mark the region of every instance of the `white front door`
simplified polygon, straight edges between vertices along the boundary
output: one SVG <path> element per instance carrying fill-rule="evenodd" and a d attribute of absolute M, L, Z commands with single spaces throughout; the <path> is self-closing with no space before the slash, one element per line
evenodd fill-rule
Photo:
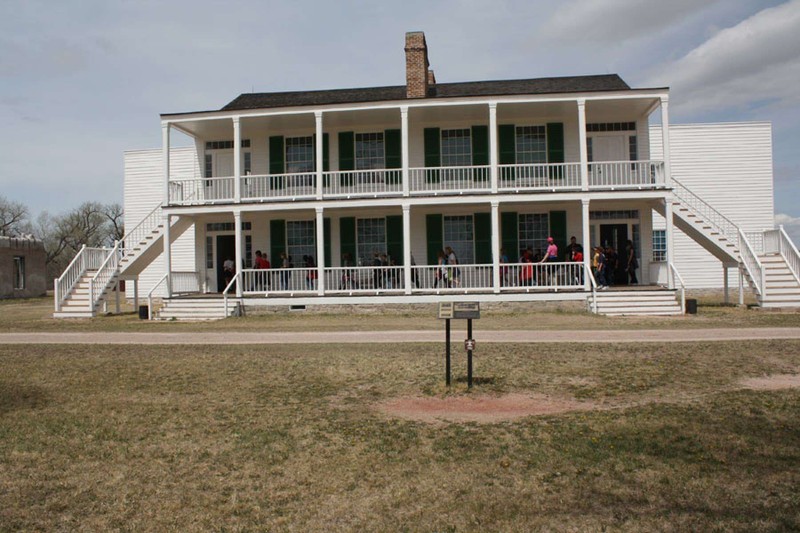
<path fill-rule="evenodd" d="M 629 159 L 626 156 L 626 136 L 622 135 L 618 136 L 600 136 L 592 138 L 593 161 L 597 162 L 608 161 L 625 161 Z"/>

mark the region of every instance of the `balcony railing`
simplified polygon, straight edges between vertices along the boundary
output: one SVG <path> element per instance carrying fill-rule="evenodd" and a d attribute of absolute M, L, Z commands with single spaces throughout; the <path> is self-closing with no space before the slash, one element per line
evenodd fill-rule
<path fill-rule="evenodd" d="M 519 164 L 498 166 L 498 191 L 505 193 L 516 192 L 552 192 L 582 189 L 581 163 L 570 162 L 554 164 Z M 442 195 L 485 194 L 491 192 L 491 166 L 409 168 L 408 192 L 412 195 Z M 374 170 L 333 171 L 323 172 L 322 197 L 328 199 L 399 196 L 404 193 L 402 169 L 378 169 Z M 619 161 L 588 163 L 588 190 L 649 189 L 665 186 L 663 161 Z M 248 202 L 283 200 L 305 200 L 317 198 L 317 173 L 294 173 L 274 175 L 250 175 L 241 177 L 240 187 L 241 201 Z M 198 205 L 235 202 L 234 177 L 171 179 L 169 185 L 169 205 Z"/>
<path fill-rule="evenodd" d="M 618 161 L 616 162 L 605 162 L 589 163 L 589 189 L 649 188 L 664 184 L 664 166 L 662 161 Z"/>
<path fill-rule="evenodd" d="M 411 283 L 410 294 L 489 293 L 494 292 L 493 279 L 493 266 L 487 264 L 441 265 L 410 266 Z M 521 263 L 500 265 L 500 292 L 520 292 L 570 290 L 584 290 L 584 267 L 583 263 Z M 324 288 L 323 295 L 328 296 L 355 295 L 386 295 L 406 293 L 404 266 L 382 266 L 378 267 L 328 267 L 323 269 Z M 241 271 L 242 294 L 265 296 L 318 296 L 318 270 L 314 268 L 290 268 L 286 269 L 246 269 Z"/>

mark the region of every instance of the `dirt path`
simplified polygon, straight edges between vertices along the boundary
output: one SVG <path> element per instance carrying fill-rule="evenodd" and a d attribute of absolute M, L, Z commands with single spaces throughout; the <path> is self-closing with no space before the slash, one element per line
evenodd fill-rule
<path fill-rule="evenodd" d="M 160 332 L 74 332 L 0 333 L 0 344 L 199 344 L 323 344 L 441 342 L 444 338 L 444 331 L 388 331 L 356 332 L 350 331 L 328 332 Z M 579 343 L 602 342 L 685 342 L 790 339 L 800 339 L 800 328 L 730 328 L 667 330 L 610 330 L 606 331 L 562 330 L 539 331 L 535 330 L 482 331 L 477 327 L 473 335 L 478 343 L 554 343 L 575 342 Z M 452 338 L 453 342 L 461 343 L 466 336 L 463 328 L 454 328 Z"/>

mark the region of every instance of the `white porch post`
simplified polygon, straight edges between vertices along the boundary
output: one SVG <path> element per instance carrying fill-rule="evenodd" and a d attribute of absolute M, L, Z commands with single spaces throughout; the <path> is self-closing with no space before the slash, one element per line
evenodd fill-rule
<path fill-rule="evenodd" d="M 323 142 L 323 115 L 321 111 L 314 112 L 315 118 L 315 126 L 316 136 L 315 145 L 316 163 L 315 167 L 316 175 L 316 196 L 317 200 L 322 200 L 323 196 Z"/>
<path fill-rule="evenodd" d="M 588 155 L 586 127 L 585 99 L 577 99 L 578 115 L 579 144 L 580 164 L 580 174 L 582 190 L 586 191 L 589 189 L 588 168 Z"/>
<path fill-rule="evenodd" d="M 409 142 L 409 129 L 408 106 L 400 106 L 401 122 L 401 156 L 403 196 L 408 197 L 410 193 L 410 186 L 409 179 L 410 175 L 409 170 L 410 161 Z"/>
<path fill-rule="evenodd" d="M 241 137 L 240 118 L 237 116 L 232 119 L 233 123 L 234 139 L 234 203 L 240 203 L 241 199 Z"/>
<path fill-rule="evenodd" d="M 317 292 L 319 296 L 324 296 L 325 289 L 324 278 L 325 253 L 324 252 L 324 224 L 323 207 L 316 207 L 316 244 L 317 266 Z"/>
<path fill-rule="evenodd" d="M 133 297 L 134 308 L 138 314 L 139 302 L 139 296 L 138 292 L 139 288 L 138 276 L 136 279 L 132 280 L 133 282 L 133 287 L 134 299 Z"/>
<path fill-rule="evenodd" d="M 491 173 L 491 193 L 495 195 L 498 191 L 498 159 L 499 161 L 498 144 L 497 117 L 497 103 L 492 101 L 489 105 L 489 142 Z M 495 288 L 500 288 L 496 283 Z"/>
<path fill-rule="evenodd" d="M 171 228 L 171 216 L 167 214 L 163 217 L 164 230 L 163 233 L 163 249 L 165 260 L 165 267 L 167 294 L 168 298 L 172 296 L 171 275 L 171 240 L 170 236 Z"/>
<path fill-rule="evenodd" d="M 499 201 L 491 201 L 491 230 L 492 262 L 493 266 L 492 271 L 492 280 L 493 292 L 496 294 L 500 293 L 501 286 L 500 265 L 500 235 L 499 212 Z"/>
<path fill-rule="evenodd" d="M 724 304 L 729 304 L 729 287 L 728 272 L 728 268 L 726 264 L 722 262 L 723 272 L 723 276 L 724 298 Z"/>
<path fill-rule="evenodd" d="M 162 124 L 162 164 L 164 180 L 163 203 L 164 206 L 168 205 L 169 201 L 169 190 L 170 168 L 170 132 L 171 128 L 170 123 L 166 122 Z"/>
<path fill-rule="evenodd" d="M 664 199 L 665 208 L 666 230 L 667 252 L 667 261 L 668 265 L 667 272 L 668 289 L 674 289 L 674 281 L 670 266 L 673 265 L 674 257 L 674 242 L 673 213 L 673 202 L 671 194 Z"/>
<path fill-rule="evenodd" d="M 403 203 L 402 206 L 403 240 L 403 265 L 404 287 L 404 293 L 409 296 L 412 292 L 412 277 L 411 258 L 410 213 L 410 203 Z"/>
<path fill-rule="evenodd" d="M 738 298 L 738 302 L 740 306 L 744 306 L 744 282 L 743 267 L 740 262 L 738 269 L 739 276 L 738 277 L 739 285 Z"/>
<path fill-rule="evenodd" d="M 662 141 L 662 143 L 664 162 L 664 185 L 667 187 L 671 187 L 671 174 L 670 151 L 669 121 L 668 104 L 668 96 L 662 96 L 661 100 Z"/>
<path fill-rule="evenodd" d="M 242 248 L 242 220 L 241 213 L 237 211 L 234 214 L 235 238 L 235 273 L 241 273 L 241 271 L 244 267 Z M 242 297 L 243 276 L 239 275 L 239 283 L 236 283 L 236 297 Z"/>
<path fill-rule="evenodd" d="M 584 274 L 584 289 L 588 291 L 591 290 L 591 283 L 586 272 L 590 272 L 592 252 L 591 248 L 590 225 L 590 201 L 587 197 L 581 200 L 582 214 L 582 244 L 584 252 L 583 254 Z"/>

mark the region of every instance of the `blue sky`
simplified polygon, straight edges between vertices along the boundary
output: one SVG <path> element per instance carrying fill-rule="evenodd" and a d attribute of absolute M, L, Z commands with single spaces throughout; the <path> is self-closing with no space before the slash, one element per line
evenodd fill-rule
<path fill-rule="evenodd" d="M 728 0 L 587 0 L 544 1 L 410 0 L 403 2 L 363 1 L 272 1 L 62 0 L 0 0 L 0 194 L 30 206 L 33 211 L 63 212 L 87 200 L 122 202 L 123 150 L 160 146 L 159 113 L 217 109 L 241 93 L 404 84 L 404 32 L 414 30 L 425 31 L 432 65 L 440 82 L 589 74 L 618 73 L 632 86 L 671 86 L 670 110 L 672 123 L 765 120 L 773 122 L 776 215 L 800 236 L 800 39 L 800 1 Z"/>

